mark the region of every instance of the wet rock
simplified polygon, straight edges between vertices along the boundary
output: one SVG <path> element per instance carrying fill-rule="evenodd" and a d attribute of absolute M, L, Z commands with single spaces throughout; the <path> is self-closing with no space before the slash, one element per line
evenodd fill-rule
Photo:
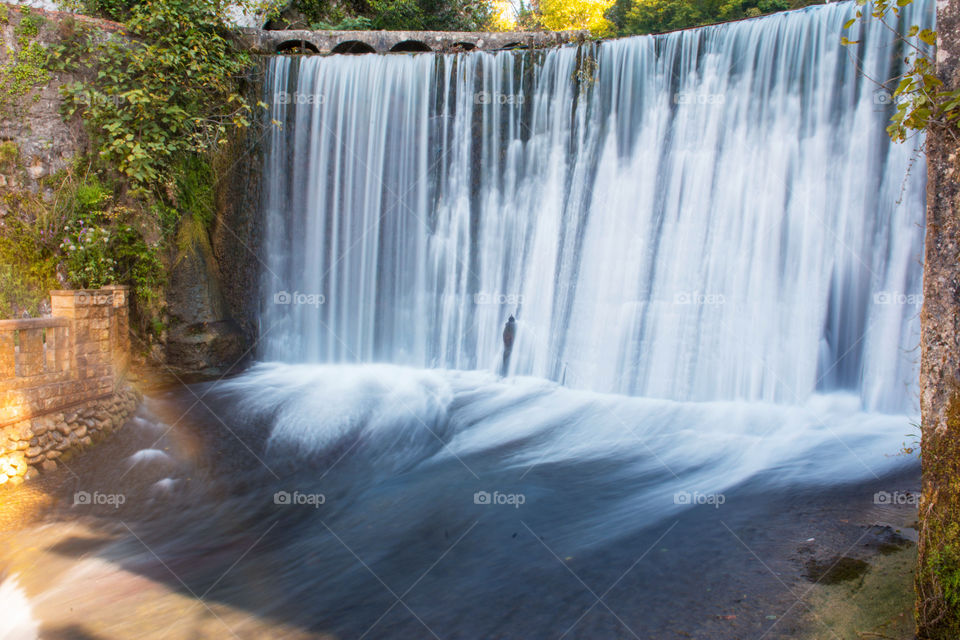
<path fill-rule="evenodd" d="M 836 584 L 861 578 L 869 569 L 870 565 L 862 560 L 846 556 L 834 556 L 824 560 L 811 558 L 806 564 L 806 578 L 812 582 L 823 584 Z"/>
<path fill-rule="evenodd" d="M 179 376 L 191 379 L 220 375 L 244 356 L 247 345 L 242 329 L 231 319 L 222 291 L 215 257 L 199 245 L 188 249 L 172 270 L 171 283 L 167 300 L 170 323 L 166 344 L 165 363 Z"/>
<path fill-rule="evenodd" d="M 910 546 L 914 543 L 899 531 L 888 525 L 873 525 L 869 529 L 863 546 L 870 550 L 886 555 L 893 553 Z"/>

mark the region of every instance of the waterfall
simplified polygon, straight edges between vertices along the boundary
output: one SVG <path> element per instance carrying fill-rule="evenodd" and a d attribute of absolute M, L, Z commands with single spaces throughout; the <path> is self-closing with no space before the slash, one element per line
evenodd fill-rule
<path fill-rule="evenodd" d="M 910 411 L 917 379 L 925 181 L 916 144 L 892 145 L 883 130 L 895 105 L 875 80 L 896 76 L 903 55 L 892 32 L 873 22 L 864 26 L 857 47 L 840 46 L 843 26 L 857 8 L 847 1 L 718 26 L 541 51 L 449 54 L 274 57 L 268 71 L 269 130 L 265 158 L 264 236 L 260 358 L 293 362 L 385 362 L 422 367 L 492 370 L 500 366 L 503 322 L 515 314 L 518 327 L 509 373 L 550 378 L 581 389 L 680 400 L 739 400 L 798 404 L 817 392 L 846 391 L 859 395 L 863 408 L 884 411 Z M 933 2 L 903 8 L 902 24 L 931 25 Z"/>

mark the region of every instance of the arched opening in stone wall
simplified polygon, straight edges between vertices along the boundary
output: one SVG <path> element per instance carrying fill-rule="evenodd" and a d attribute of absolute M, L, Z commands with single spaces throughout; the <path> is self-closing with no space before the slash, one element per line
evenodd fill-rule
<path fill-rule="evenodd" d="M 407 40 L 398 43 L 389 50 L 392 52 L 429 52 L 433 50 L 425 43 L 421 41 L 411 40 Z"/>
<path fill-rule="evenodd" d="M 471 42 L 467 42 L 457 42 L 452 45 L 452 51 L 472 51 L 476 49 L 476 44 Z"/>
<path fill-rule="evenodd" d="M 348 40 L 340 43 L 332 49 L 332 53 L 337 54 L 361 54 L 376 53 L 375 49 L 370 45 L 364 42 L 356 40 Z"/>
<path fill-rule="evenodd" d="M 276 54 L 301 55 L 306 55 L 319 53 L 318 47 L 312 43 L 304 40 L 292 40 L 280 43 L 276 48 Z"/>
<path fill-rule="evenodd" d="M 520 42 L 513 42 L 515 43 L 510 43 L 503 46 L 498 49 L 500 50 L 514 50 L 527 49 L 530 47 Z"/>

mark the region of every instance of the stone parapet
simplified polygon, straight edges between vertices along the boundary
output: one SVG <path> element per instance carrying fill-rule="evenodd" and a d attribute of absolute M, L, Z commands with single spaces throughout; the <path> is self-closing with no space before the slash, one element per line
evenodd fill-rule
<path fill-rule="evenodd" d="M 50 292 L 52 318 L 0 320 L 0 483 L 17 482 L 30 475 L 30 469 L 49 471 L 56 469 L 59 458 L 91 444 L 98 438 L 119 428 L 136 407 L 136 394 L 122 383 L 122 378 L 127 366 L 129 349 L 129 287 L 116 285 L 96 290 L 63 290 Z"/>

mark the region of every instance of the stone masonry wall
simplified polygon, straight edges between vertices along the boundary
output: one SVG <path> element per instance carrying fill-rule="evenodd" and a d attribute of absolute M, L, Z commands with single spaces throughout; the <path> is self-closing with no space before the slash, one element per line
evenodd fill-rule
<path fill-rule="evenodd" d="M 0 165 L 0 189 L 25 189 L 35 193 L 43 191 L 40 180 L 66 168 L 76 156 L 84 152 L 88 144 L 87 137 L 79 121 L 66 123 L 60 115 L 61 101 L 59 86 L 79 79 L 68 74 L 53 73 L 49 75 L 47 82 L 0 108 L 0 143 L 15 145 L 16 158 L 7 158 Z M 92 24 L 107 32 L 117 31 L 121 26 L 111 22 L 38 9 L 29 9 L 30 14 L 40 21 L 39 33 L 27 39 L 28 43 L 36 42 L 46 48 L 62 40 L 64 27 L 63 19 L 67 17 L 78 23 Z M 16 64 L 15 53 L 22 49 L 18 29 L 23 19 L 23 7 L 0 2 L 0 66 L 9 67 L 7 73 L 18 74 L 12 65 Z M 0 203 L 0 219 L 6 213 Z M 52 197 L 51 193 L 44 193 L 44 197 Z"/>
<path fill-rule="evenodd" d="M 99 290 L 51 291 L 52 318 L 0 321 L 0 484 L 21 482 L 42 472 L 51 472 L 72 455 L 119 428 L 135 410 L 139 400 L 137 393 L 122 382 L 129 351 L 129 287 L 111 286 Z"/>

